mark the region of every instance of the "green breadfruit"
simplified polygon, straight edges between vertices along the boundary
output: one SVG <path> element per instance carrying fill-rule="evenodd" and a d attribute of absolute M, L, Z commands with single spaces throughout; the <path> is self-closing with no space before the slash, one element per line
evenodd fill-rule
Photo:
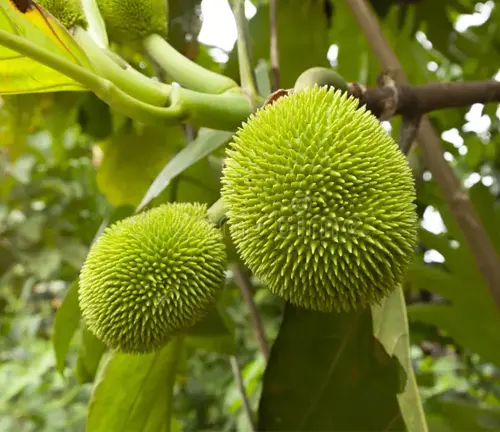
<path fill-rule="evenodd" d="M 106 344 L 118 351 L 130 353 L 145 353 L 154 351 L 166 343 L 171 335 L 189 328 L 198 322 L 215 302 L 225 280 L 226 254 L 221 232 L 208 220 L 205 205 L 188 203 L 175 203 L 162 205 L 149 211 L 124 219 L 107 228 L 91 249 L 82 268 L 80 277 L 79 301 L 83 317 L 89 329 Z"/>
<path fill-rule="evenodd" d="M 70 29 L 76 26 L 80 26 L 86 29 L 88 24 L 84 13 L 82 5 L 80 0 L 37 0 L 37 3 L 52 14 L 66 29 Z"/>
<path fill-rule="evenodd" d="M 250 269 L 269 286 L 270 290 L 293 304 L 309 309 L 327 312 L 356 310 L 379 302 L 401 283 L 412 256 L 417 237 L 414 182 L 405 158 L 394 141 L 370 112 L 358 107 L 358 100 L 341 91 L 314 86 L 278 99 L 275 103 L 260 110 L 236 133 L 225 163 L 222 194 L 226 206 L 231 235 L 239 253 Z"/>
<path fill-rule="evenodd" d="M 111 39 L 123 43 L 139 41 L 152 34 L 158 34 L 165 37 L 167 33 L 168 8 L 167 1 L 163 0 L 97 0 L 98 7 L 105 22 L 106 28 Z"/>

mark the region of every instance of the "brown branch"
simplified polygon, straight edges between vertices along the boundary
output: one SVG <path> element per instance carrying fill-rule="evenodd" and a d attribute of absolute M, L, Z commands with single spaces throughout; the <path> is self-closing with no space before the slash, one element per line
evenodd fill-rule
<path fill-rule="evenodd" d="M 250 319 L 252 323 L 252 328 L 261 351 L 266 361 L 269 361 L 270 351 L 263 325 L 257 308 L 253 299 L 251 283 L 248 277 L 241 268 L 241 267 L 235 264 L 232 268 L 233 276 L 235 283 L 240 289 L 244 300 L 248 307 Z"/>
<path fill-rule="evenodd" d="M 431 123 L 427 117 L 422 117 L 417 139 L 422 150 L 428 167 L 439 186 L 475 258 L 476 265 L 487 283 L 491 294 L 499 309 L 500 307 L 500 259 L 481 224 L 475 210 L 462 186 L 443 156 L 444 152 L 440 140 Z M 401 86 L 408 85 L 408 81 L 394 52 L 385 38 L 375 15 L 369 8 L 365 0 L 345 0 L 358 23 L 372 49 L 382 66 L 394 79 L 397 85 Z M 465 98 L 471 93 L 463 91 L 456 94 L 460 96 L 462 102 L 478 102 L 477 94 L 473 101 Z M 483 92 L 483 97 L 491 101 L 491 97 Z M 429 96 L 435 102 L 437 98 Z M 427 88 L 427 95 L 431 92 Z"/>
<path fill-rule="evenodd" d="M 415 86 L 400 83 L 395 86 L 397 97 L 397 104 L 394 115 L 408 115 L 412 117 L 416 114 L 422 114 L 444 109 L 468 106 L 478 103 L 500 102 L 500 82 L 493 80 L 457 82 L 438 82 Z M 366 106 L 375 116 L 380 117 L 388 104 L 394 99 L 394 91 L 389 88 L 381 87 L 362 89 L 355 87 L 355 83 L 350 83 L 351 92 L 360 99 L 361 104 Z"/>
<path fill-rule="evenodd" d="M 279 55 L 278 40 L 277 17 L 277 0 L 269 0 L 269 14 L 270 34 L 270 57 L 272 72 L 272 90 L 275 91 L 279 88 L 280 75 L 279 70 Z"/>
<path fill-rule="evenodd" d="M 416 138 L 421 121 L 421 115 L 416 116 L 412 117 L 409 116 L 403 117 L 403 121 L 401 127 L 398 141 L 399 147 L 402 153 L 408 154 L 411 147 Z"/>
<path fill-rule="evenodd" d="M 237 358 L 234 356 L 230 356 L 230 362 L 234 378 L 235 378 L 236 384 L 242 400 L 242 406 L 245 412 L 249 424 L 250 432 L 255 432 L 256 430 L 254 424 L 252 411 L 251 407 L 245 388 Z"/>

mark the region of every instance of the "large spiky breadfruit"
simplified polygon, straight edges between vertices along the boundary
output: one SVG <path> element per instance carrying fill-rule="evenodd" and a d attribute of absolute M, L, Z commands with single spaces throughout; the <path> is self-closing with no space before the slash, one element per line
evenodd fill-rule
<path fill-rule="evenodd" d="M 53 15 L 65 28 L 70 29 L 77 25 L 86 28 L 87 26 L 87 21 L 85 17 L 82 5 L 80 0 L 36 0 L 39 4 Z"/>
<path fill-rule="evenodd" d="M 182 203 L 164 204 L 147 212 L 138 214 L 118 222 L 106 229 L 90 250 L 80 275 L 79 301 L 83 317 L 89 329 L 106 344 L 118 351 L 132 353 L 144 353 L 153 351 L 166 343 L 172 334 L 189 328 L 201 319 L 216 300 L 217 295 L 224 283 L 226 254 L 221 232 L 207 219 L 206 206 L 200 204 Z"/>
<path fill-rule="evenodd" d="M 235 135 L 225 163 L 222 194 L 226 206 L 231 235 L 238 251 L 247 265 L 271 290 L 293 304 L 317 311 L 347 311 L 359 309 L 377 303 L 401 283 L 416 243 L 416 223 L 414 182 L 405 158 L 393 140 L 370 112 L 358 107 L 358 101 L 340 90 L 329 90 L 315 86 L 283 97 L 253 115 Z"/>
<path fill-rule="evenodd" d="M 167 32 L 168 4 L 166 0 L 97 0 L 98 7 L 105 22 L 108 33 L 111 39 L 123 43 L 139 41 L 152 34 L 158 34 L 165 37 Z"/>

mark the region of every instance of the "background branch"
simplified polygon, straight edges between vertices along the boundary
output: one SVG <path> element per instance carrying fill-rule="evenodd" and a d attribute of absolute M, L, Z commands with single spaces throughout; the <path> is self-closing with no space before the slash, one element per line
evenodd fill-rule
<path fill-rule="evenodd" d="M 398 140 L 399 147 L 401 151 L 406 155 L 409 151 L 412 145 L 415 140 L 418 133 L 418 129 L 420 125 L 421 119 L 420 115 L 412 116 L 404 116 Z"/>
<path fill-rule="evenodd" d="M 279 71 L 279 51 L 278 44 L 277 13 L 277 0 L 270 0 L 269 4 L 269 8 L 270 40 L 270 57 L 272 72 L 272 90 L 275 91 L 279 89 L 280 74 Z"/>
<path fill-rule="evenodd" d="M 248 308 L 253 330 L 261 351 L 267 363 L 269 359 L 270 351 L 263 325 L 258 311 L 253 298 L 251 283 L 249 277 L 244 272 L 242 268 L 238 265 L 233 265 L 232 270 L 235 283 L 239 287 L 245 302 Z"/>
<path fill-rule="evenodd" d="M 242 400 L 242 406 L 246 414 L 248 420 L 249 426 L 249 432 L 255 432 L 255 426 L 254 426 L 252 410 L 250 404 L 245 388 L 237 358 L 234 356 L 230 356 L 230 362 L 234 378 Z"/>
<path fill-rule="evenodd" d="M 490 292 L 499 309 L 500 307 L 500 260 L 494 248 L 480 222 L 475 210 L 470 201 L 467 194 L 444 158 L 444 151 L 441 145 L 440 140 L 431 123 L 427 117 L 423 117 L 418 133 L 417 139 L 422 150 L 428 167 L 440 188 L 475 258 L 475 263 L 488 285 Z M 408 81 L 395 54 L 384 36 L 377 19 L 364 0 L 345 0 L 361 29 L 364 33 L 371 48 L 381 64 L 383 69 L 391 75 L 398 85 L 407 85 Z"/>

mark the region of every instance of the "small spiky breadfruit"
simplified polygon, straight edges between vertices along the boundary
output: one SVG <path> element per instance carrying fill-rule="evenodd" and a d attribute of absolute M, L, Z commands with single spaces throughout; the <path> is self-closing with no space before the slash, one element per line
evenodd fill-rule
<path fill-rule="evenodd" d="M 230 146 L 223 173 L 222 195 L 226 206 L 231 235 L 239 253 L 250 269 L 275 293 L 297 306 L 324 312 L 357 310 L 378 303 L 401 283 L 416 243 L 416 223 L 414 182 L 405 158 L 394 141 L 370 112 L 358 107 L 358 101 L 341 91 L 314 86 L 285 96 L 256 113 L 237 131 Z"/>
<path fill-rule="evenodd" d="M 77 25 L 86 28 L 88 24 L 82 7 L 81 0 L 36 0 L 39 4 L 53 15 L 65 28 L 70 29 Z"/>
<path fill-rule="evenodd" d="M 139 41 L 152 34 L 158 34 L 161 36 L 166 36 L 167 30 L 168 6 L 166 0 L 98 0 L 97 3 L 103 18 L 105 22 L 106 28 L 111 39 L 123 43 Z"/>
<path fill-rule="evenodd" d="M 92 247 L 82 268 L 80 276 L 79 301 L 83 317 L 89 329 L 106 344 L 118 351 L 130 353 L 145 353 L 154 351 L 164 345 L 174 333 L 185 330 L 197 323 L 214 303 L 224 283 L 226 263 L 226 254 L 221 232 L 207 219 L 206 206 L 200 204 L 184 203 L 173 203 L 163 205 L 120 221 L 106 229 Z"/>

